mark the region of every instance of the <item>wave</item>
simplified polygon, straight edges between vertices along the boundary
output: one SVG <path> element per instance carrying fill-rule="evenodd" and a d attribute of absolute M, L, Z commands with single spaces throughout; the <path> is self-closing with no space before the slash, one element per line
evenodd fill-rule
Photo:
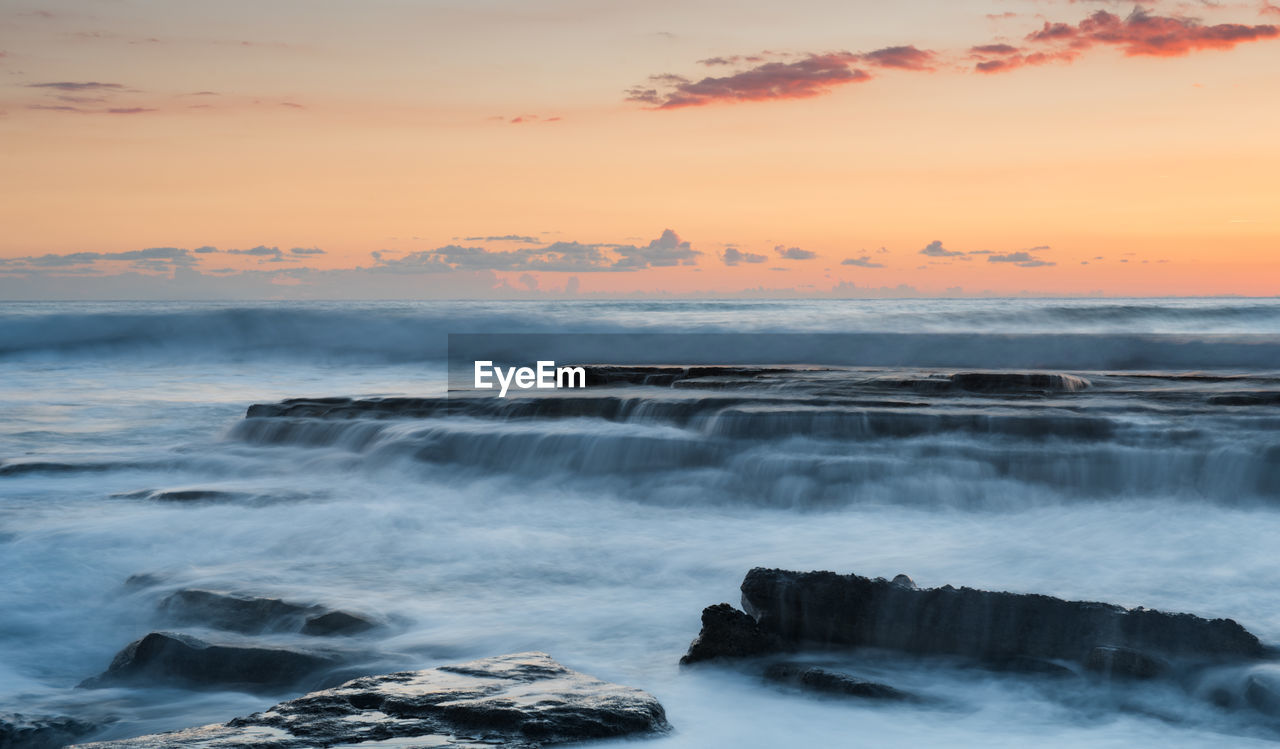
<path fill-rule="evenodd" d="M 1272 302 L 1193 304 L 1179 300 L 1145 304 L 1021 301 L 970 303 L 948 299 L 878 302 L 561 302 L 347 303 L 268 305 L 182 304 L 0 305 L 0 360 L 84 360 L 117 357 L 155 357 L 177 361 L 278 360 L 390 363 L 443 362 L 450 352 L 450 334 L 506 335 L 517 353 L 544 358 L 544 344 L 561 360 L 588 363 L 784 364 L 914 367 L 1054 368 L 1072 370 L 1280 370 L 1280 305 Z M 1165 321 L 1154 333 L 1135 323 L 1141 319 Z"/>

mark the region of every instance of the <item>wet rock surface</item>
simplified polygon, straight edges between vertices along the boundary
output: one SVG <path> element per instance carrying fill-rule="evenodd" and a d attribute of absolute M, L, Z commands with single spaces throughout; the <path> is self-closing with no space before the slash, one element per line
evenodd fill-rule
<path fill-rule="evenodd" d="M 913 695 L 881 683 L 859 679 L 850 675 L 818 667 L 785 663 L 779 663 L 767 668 L 763 677 L 769 681 L 799 688 L 806 691 L 844 697 L 875 700 L 902 701 L 916 699 Z"/>
<path fill-rule="evenodd" d="M 704 609 L 701 631 L 680 663 L 803 652 L 849 653 L 854 668 L 883 666 L 885 657 L 911 662 L 916 657 L 932 658 L 935 664 L 980 668 L 1017 677 L 1108 680 L 1118 689 L 1121 683 L 1160 680 L 1229 710 L 1244 707 L 1270 715 L 1280 715 L 1280 669 L 1273 652 L 1235 621 L 1051 597 L 951 587 L 920 588 L 905 574 L 889 580 L 825 572 L 799 572 L 756 567 L 742 581 L 742 612 L 725 603 Z M 765 667 L 765 679 L 810 691 L 878 699 L 918 699 L 909 693 L 839 671 L 801 663 L 774 663 Z"/>
<path fill-rule="evenodd" d="M 157 749 L 175 747 L 195 749 L 229 749 L 246 746 L 285 749 L 408 739 L 415 741 L 395 746 L 503 747 L 526 749 L 560 743 L 661 732 L 668 729 L 665 712 L 656 699 L 641 690 L 602 681 L 568 669 L 542 653 L 520 653 L 425 670 L 366 677 L 279 704 L 268 710 L 222 724 L 130 739 L 81 745 L 93 749 Z"/>
<path fill-rule="evenodd" d="M 949 377 L 950 383 L 959 389 L 972 392 L 1003 393 L 1034 392 L 1077 392 L 1090 387 L 1089 381 L 1079 376 L 1058 373 L 1036 372 L 963 372 L 954 374 Z"/>
<path fill-rule="evenodd" d="M 34 716 L 10 713 L 0 713 L 0 749 L 57 749 L 65 746 L 71 742 L 96 730 L 95 725 L 79 720 L 63 716 Z"/>
<path fill-rule="evenodd" d="M 797 572 L 758 568 L 749 571 L 742 585 L 743 606 L 765 632 L 775 635 L 786 645 L 872 647 L 918 654 L 955 655 L 993 662 L 1023 657 L 1084 663 L 1096 647 L 1125 648 L 1158 656 L 1213 660 L 1254 659 L 1265 653 L 1257 638 L 1231 619 L 1215 619 L 1093 602 L 1069 601 L 1042 595 L 1005 593 L 950 587 L 920 589 L 879 579 L 825 572 Z"/>
<path fill-rule="evenodd" d="M 1086 659 L 1084 665 L 1087 670 L 1113 678 L 1134 679 L 1141 680 L 1157 678 L 1166 675 L 1170 670 L 1170 664 L 1162 659 L 1130 648 L 1102 646 L 1093 649 Z"/>
<path fill-rule="evenodd" d="M 161 600 L 158 607 L 163 616 L 174 622 L 182 624 L 197 624 L 215 629 L 250 634 L 272 631 L 295 631 L 301 628 L 307 615 L 319 613 L 318 607 L 305 606 L 286 602 L 280 599 L 200 589 L 184 589 L 175 592 Z"/>
<path fill-rule="evenodd" d="M 185 589 L 174 592 L 160 601 L 159 609 L 168 620 L 180 624 L 194 624 L 216 629 L 250 635 L 268 632 L 298 632 L 309 635 L 322 636 L 355 634 L 375 628 L 377 624 L 369 618 L 343 611 L 331 610 L 319 605 L 291 603 L 282 599 L 200 589 Z"/>
<path fill-rule="evenodd" d="M 773 652 L 779 649 L 780 643 L 777 637 L 763 631 L 753 617 L 734 608 L 727 602 L 705 608 L 701 615 L 702 629 L 697 638 L 692 642 L 686 655 L 682 657 L 680 663 L 686 665 L 719 658 L 740 658 Z"/>
<path fill-rule="evenodd" d="M 263 691 L 287 687 L 340 665 L 342 659 L 335 654 L 238 644 L 215 644 L 181 633 L 153 632 L 127 646 L 117 654 L 105 672 L 81 683 L 82 687 L 93 688 L 133 684 L 164 684 L 193 688 L 221 687 Z"/>
<path fill-rule="evenodd" d="M 370 619 L 343 611 L 330 611 L 317 615 L 308 617 L 300 630 L 302 634 L 316 636 L 345 636 L 358 634 L 378 627 L 377 623 Z"/>
<path fill-rule="evenodd" d="M 1273 666 L 1257 668 L 1245 676 L 1243 694 L 1246 704 L 1258 711 L 1271 716 L 1280 717 L 1280 668 Z"/>

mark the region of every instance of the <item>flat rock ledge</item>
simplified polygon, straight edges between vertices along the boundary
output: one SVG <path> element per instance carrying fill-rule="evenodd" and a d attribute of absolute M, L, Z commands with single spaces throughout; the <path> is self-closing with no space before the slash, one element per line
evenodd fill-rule
<path fill-rule="evenodd" d="M 669 731 L 663 707 L 654 697 L 639 689 L 608 683 L 568 669 L 544 653 L 532 652 L 500 656 L 430 669 L 359 678 L 338 686 L 279 704 L 263 712 L 219 724 L 136 738 L 78 745 L 87 749 L 231 749 L 239 746 L 266 749 L 297 749 L 387 741 L 395 746 L 473 748 L 496 746 L 526 749 L 562 743 Z"/>

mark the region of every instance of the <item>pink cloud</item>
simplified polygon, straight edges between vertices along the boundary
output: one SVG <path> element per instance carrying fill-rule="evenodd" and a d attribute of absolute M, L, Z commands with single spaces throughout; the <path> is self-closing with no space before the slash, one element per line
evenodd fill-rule
<path fill-rule="evenodd" d="M 892 46 L 861 55 L 862 59 L 870 64 L 888 68 L 895 68 L 918 71 L 926 71 L 933 70 L 933 64 L 936 56 L 934 52 L 926 50 L 921 50 L 913 46 Z"/>
<path fill-rule="evenodd" d="M 827 93 L 834 87 L 871 80 L 871 75 L 853 66 L 864 58 L 860 55 L 841 53 L 811 54 L 795 62 L 769 62 L 727 76 L 707 77 L 694 81 L 679 76 L 663 75 L 651 77 L 652 87 L 637 87 L 628 91 L 628 100 L 649 104 L 658 109 L 673 109 L 723 103 L 780 100 L 810 98 Z"/>
<path fill-rule="evenodd" d="M 1085 49 L 1100 45 L 1118 46 L 1127 56 L 1183 56 L 1195 51 L 1210 49 L 1225 50 L 1244 43 L 1280 37 L 1280 29 L 1273 25 L 1216 24 L 1204 25 L 1195 19 L 1180 17 L 1155 15 L 1137 7 L 1127 18 L 1122 19 L 1117 15 L 1100 9 L 1074 27 L 1067 24 L 1045 24 L 1044 28 L 1029 35 L 1027 40 L 1034 43 L 1065 42 L 1075 49 Z"/>

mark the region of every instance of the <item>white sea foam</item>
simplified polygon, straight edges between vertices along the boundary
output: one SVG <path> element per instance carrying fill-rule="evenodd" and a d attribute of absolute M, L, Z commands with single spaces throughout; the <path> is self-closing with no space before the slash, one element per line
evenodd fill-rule
<path fill-rule="evenodd" d="M 548 332 L 564 323 L 564 305 L 447 307 L 339 305 L 302 309 L 106 306 L 79 309 L 6 309 L 0 317 L 0 445 L 6 464 L 32 464 L 0 479 L 0 710 L 111 714 L 116 737 L 230 718 L 268 706 L 273 696 L 147 689 L 75 690 L 75 683 L 102 670 L 122 645 L 155 628 L 157 599 L 180 586 L 234 589 L 369 612 L 392 623 L 378 668 L 421 668 L 449 661 L 538 648 L 588 674 L 648 689 L 663 701 L 676 730 L 653 747 L 842 745 L 852 734 L 876 746 L 1247 746 L 1276 738 L 1255 715 L 1220 710 L 1194 695 L 1155 686 L 1105 690 L 1052 686 L 908 661 L 876 667 L 876 678 L 939 698 L 942 708 L 861 706 L 790 695 L 732 670 L 680 671 L 675 662 L 696 632 L 702 606 L 737 599 L 737 584 L 753 565 L 911 576 L 922 585 L 960 584 L 1233 617 L 1270 644 L 1280 641 L 1280 574 L 1272 553 L 1280 527 L 1276 407 L 1215 407 L 1210 395 L 1270 387 L 1272 372 L 1236 361 L 1233 380 L 1164 380 L 1089 375 L 1091 388 L 1041 401 L 980 393 L 940 400 L 913 390 L 875 399 L 927 402 L 921 409 L 846 403 L 781 386 L 765 393 L 618 390 L 613 407 L 587 404 L 568 416 L 533 412 L 516 397 L 420 419 L 243 419 L 246 405 L 291 397 L 411 395 L 443 399 L 442 332 Z M 1101 348 L 1137 330 L 1204 341 L 1208 335 L 1280 334 L 1280 313 L 1271 301 L 1219 302 L 912 302 L 845 310 L 835 303 L 599 304 L 598 330 L 728 330 L 736 319 L 767 319 L 769 330 L 905 333 L 1029 333 L 1036 328 L 1093 337 Z M 166 503 L 146 491 L 210 488 L 247 500 Z M 150 587 L 124 581 L 151 574 Z"/>

